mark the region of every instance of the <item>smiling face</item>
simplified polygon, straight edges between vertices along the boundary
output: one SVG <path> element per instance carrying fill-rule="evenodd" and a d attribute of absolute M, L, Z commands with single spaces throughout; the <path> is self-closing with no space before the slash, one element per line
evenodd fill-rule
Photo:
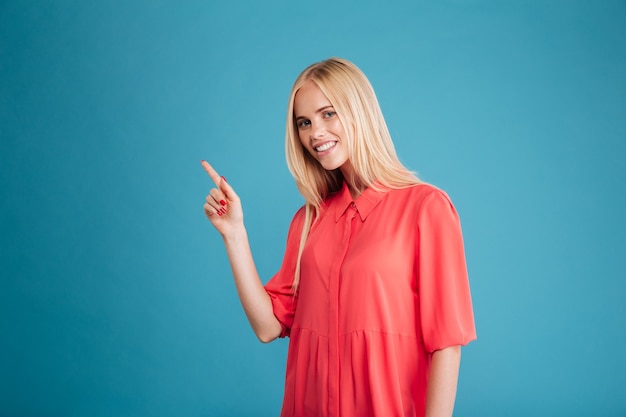
<path fill-rule="evenodd" d="M 318 86 L 313 81 L 307 81 L 297 92 L 294 99 L 294 111 L 295 121 L 300 141 L 306 150 L 327 170 L 341 169 L 345 177 L 351 173 L 352 169 L 348 156 L 346 132 L 333 106 Z"/>

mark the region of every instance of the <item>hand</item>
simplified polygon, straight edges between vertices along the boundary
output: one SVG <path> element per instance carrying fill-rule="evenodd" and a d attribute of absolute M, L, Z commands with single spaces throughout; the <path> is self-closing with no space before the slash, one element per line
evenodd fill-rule
<path fill-rule="evenodd" d="M 217 188 L 213 188 L 207 196 L 204 206 L 205 215 L 222 236 L 225 236 L 232 232 L 239 226 L 243 226 L 243 213 L 241 203 L 239 198 L 232 188 L 226 181 L 224 177 L 221 177 L 209 163 L 203 160 L 201 163 L 204 169 L 213 181 Z"/>

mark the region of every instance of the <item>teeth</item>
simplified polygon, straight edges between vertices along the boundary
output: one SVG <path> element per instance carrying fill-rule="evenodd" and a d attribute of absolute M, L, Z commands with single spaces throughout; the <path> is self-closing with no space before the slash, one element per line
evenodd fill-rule
<path fill-rule="evenodd" d="M 329 142 L 314 149 L 318 152 L 322 152 L 327 150 L 335 146 L 336 144 L 336 142 Z"/>

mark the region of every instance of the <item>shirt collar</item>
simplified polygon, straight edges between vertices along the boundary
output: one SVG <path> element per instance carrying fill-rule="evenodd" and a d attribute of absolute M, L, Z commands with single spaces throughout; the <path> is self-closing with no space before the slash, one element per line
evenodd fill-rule
<path fill-rule="evenodd" d="M 384 191 L 379 191 L 375 190 L 371 187 L 369 187 L 360 195 L 354 200 L 353 200 L 346 182 L 344 181 L 341 188 L 333 197 L 333 198 L 329 203 L 334 206 L 335 216 L 335 221 L 338 222 L 340 218 L 344 215 L 353 202 L 361 219 L 361 221 L 365 221 L 368 215 L 386 194 Z"/>

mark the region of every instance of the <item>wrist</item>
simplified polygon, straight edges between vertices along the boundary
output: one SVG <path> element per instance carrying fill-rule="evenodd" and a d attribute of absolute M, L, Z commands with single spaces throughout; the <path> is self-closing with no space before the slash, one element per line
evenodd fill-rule
<path fill-rule="evenodd" d="M 247 239 L 247 232 L 243 223 L 241 224 L 228 229 L 229 230 L 222 234 L 222 238 L 226 246 L 227 245 L 231 245 L 241 241 Z"/>

